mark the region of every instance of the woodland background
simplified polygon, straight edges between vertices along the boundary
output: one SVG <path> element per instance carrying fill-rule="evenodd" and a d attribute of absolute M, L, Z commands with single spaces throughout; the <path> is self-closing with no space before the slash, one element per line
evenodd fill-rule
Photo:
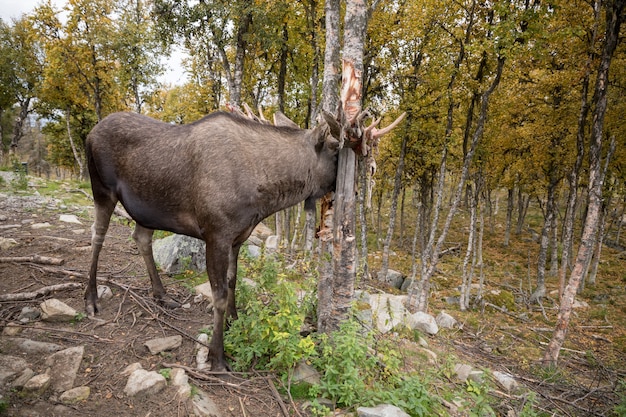
<path fill-rule="evenodd" d="M 529 283 L 528 305 L 541 305 L 546 298 L 558 300 L 570 275 L 588 205 L 592 128 L 597 112 L 597 77 L 607 41 L 607 13 L 615 2 L 585 1 L 380 0 L 369 3 L 362 90 L 364 107 L 390 121 L 404 111 L 407 119 L 381 142 L 376 152 L 376 172 L 370 179 L 364 163 L 359 180 L 359 279 L 377 281 L 384 286 L 388 267 L 402 270 L 411 281 L 431 284 L 423 276 L 437 272 L 438 258 L 455 250 L 460 261 L 453 279 L 459 287 L 458 309 L 473 309 L 481 299 L 486 273 L 500 259 L 489 259 L 493 247 L 507 248 L 529 235 L 538 243 L 524 253 L 526 270 L 516 272 Z M 44 2 L 33 11 L 11 22 L 0 22 L 0 114 L 2 163 L 12 169 L 27 161 L 30 174 L 85 177 L 84 138 L 97 121 L 117 110 L 137 111 L 172 123 L 188 123 L 227 105 L 262 108 L 266 115 L 280 110 L 303 127 L 315 126 L 321 103 L 325 36 L 325 3 L 314 0 L 284 1 L 204 1 L 168 0 L 141 1 L 69 0 L 61 11 Z M 623 254 L 626 164 L 626 50 L 621 29 L 608 72 L 606 114 L 598 154 L 604 180 L 597 231 L 579 291 L 606 279 L 623 288 L 626 275 L 600 273 L 605 246 Z M 308 246 L 303 240 L 301 206 L 276 216 L 272 225 L 288 251 Z M 157 82 L 173 45 L 182 46 L 189 57 L 183 62 L 188 79 L 183 85 L 164 85 Z M 428 299 L 420 301 L 419 309 L 428 309 Z M 483 99 L 490 90 L 488 106 Z"/>

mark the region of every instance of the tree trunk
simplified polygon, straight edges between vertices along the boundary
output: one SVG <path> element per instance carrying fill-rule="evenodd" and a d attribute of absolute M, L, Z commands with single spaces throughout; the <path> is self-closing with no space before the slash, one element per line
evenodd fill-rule
<path fill-rule="evenodd" d="M 513 187 L 508 189 L 507 199 L 506 222 L 505 228 L 504 243 L 503 243 L 505 247 L 509 247 L 511 227 L 512 215 L 514 207 L 514 191 Z"/>
<path fill-rule="evenodd" d="M 70 120 L 70 111 L 69 106 L 66 110 L 66 125 L 68 137 L 71 147 L 75 160 L 79 167 L 79 175 L 81 179 L 87 178 L 87 173 L 84 167 L 83 160 L 78 151 L 76 147 L 71 133 Z"/>
<path fill-rule="evenodd" d="M 544 223 L 542 229 L 540 240 L 540 247 L 537 260 L 537 286 L 530 298 L 531 302 L 541 301 L 546 292 L 545 280 L 547 257 L 550 239 L 550 233 L 554 214 L 555 200 L 555 191 L 557 184 L 552 181 L 548 188 L 547 197 L 545 208 Z"/>
<path fill-rule="evenodd" d="M 604 117 L 606 113 L 609 70 L 618 41 L 622 15 L 626 0 L 614 0 L 606 3 L 606 35 L 600 59 L 592 105 L 595 105 L 593 111 L 590 147 L 589 184 L 588 209 L 584 224 L 580 247 L 568 283 L 565 288 L 561 302 L 553 336 L 546 349 L 543 359 L 544 365 L 557 366 L 560 350 L 565 340 L 569 324 L 574 299 L 586 266 L 593 250 L 596 235 L 598 230 L 602 200 L 603 176 L 601 170 L 601 161 Z"/>
<path fill-rule="evenodd" d="M 530 200 L 530 196 L 524 196 L 521 187 L 518 190 L 518 215 L 516 227 L 516 235 L 520 235 L 522 232 L 526 214 Z"/>
<path fill-rule="evenodd" d="M 20 140 L 23 136 L 23 128 L 24 122 L 28 116 L 31 98 L 29 97 L 20 102 L 20 109 L 19 114 L 14 123 L 13 136 L 10 147 L 13 153 L 16 149 Z"/>
<path fill-rule="evenodd" d="M 338 94 L 339 79 L 340 75 L 339 63 L 340 40 L 339 36 L 340 0 L 325 0 L 326 45 L 324 57 L 324 72 L 322 90 L 322 107 L 325 112 L 335 113 L 338 108 L 339 99 Z M 317 326 L 319 332 L 328 332 L 332 330 L 331 319 L 333 296 L 333 267 L 332 258 L 333 254 L 332 235 L 323 234 L 319 236 L 320 250 L 321 254 L 319 263 L 318 300 L 318 321 Z M 326 202 L 331 200 L 328 196 L 322 200 L 321 221 L 321 230 L 333 230 L 333 208 L 325 208 Z"/>
<path fill-rule="evenodd" d="M 460 304 L 460 311 L 466 311 L 469 307 L 469 303 L 471 288 L 471 284 L 473 273 L 473 265 L 470 265 L 470 261 L 475 253 L 476 247 L 476 234 L 477 214 L 478 196 L 480 192 L 479 186 L 468 181 L 468 187 L 466 187 L 466 194 L 468 201 L 470 213 L 470 219 L 468 241 L 462 267 L 462 279 L 459 304 Z"/>
<path fill-rule="evenodd" d="M 394 230 L 397 213 L 398 198 L 400 193 L 400 189 L 402 185 L 402 177 L 404 169 L 404 163 L 408 139 L 408 132 L 405 132 L 402 139 L 401 148 L 396 169 L 394 183 L 394 187 L 392 195 L 388 226 L 386 237 L 383 245 L 381 269 L 378 274 L 378 280 L 385 282 L 387 276 L 389 265 L 389 252 Z"/>
<path fill-rule="evenodd" d="M 561 263 L 559 275 L 559 297 L 561 297 L 565 287 L 566 277 L 571 268 L 571 255 L 573 252 L 573 233 L 578 195 L 578 185 L 580 172 L 584 157 L 585 128 L 589 111 L 588 94 L 591 71 L 591 65 L 595 52 L 594 47 L 600 19 L 600 0 L 596 0 L 593 7 L 594 15 L 594 20 L 593 33 L 590 39 L 590 44 L 588 49 L 584 75 L 582 80 L 581 95 L 581 106 L 579 111 L 576 141 L 577 154 L 575 162 L 568 176 L 568 182 L 569 188 L 568 197 L 563 225 Z"/>

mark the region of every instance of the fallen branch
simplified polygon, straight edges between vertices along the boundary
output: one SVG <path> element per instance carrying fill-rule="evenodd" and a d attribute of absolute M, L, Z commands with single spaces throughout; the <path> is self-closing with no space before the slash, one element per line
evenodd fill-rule
<path fill-rule="evenodd" d="M 49 265 L 61 265 L 64 263 L 64 259 L 58 258 L 47 257 L 38 255 L 31 255 L 33 256 L 19 257 L 0 257 L 0 263 L 11 263 L 9 262 L 22 263 L 26 262 L 35 263 Z"/>
<path fill-rule="evenodd" d="M 66 283 L 53 285 L 41 288 L 35 291 L 29 292 L 16 293 L 8 294 L 4 294 L 0 295 L 0 301 L 19 301 L 30 300 L 38 298 L 49 294 L 53 292 L 71 289 L 81 288 L 83 284 L 71 282 L 73 283 Z"/>

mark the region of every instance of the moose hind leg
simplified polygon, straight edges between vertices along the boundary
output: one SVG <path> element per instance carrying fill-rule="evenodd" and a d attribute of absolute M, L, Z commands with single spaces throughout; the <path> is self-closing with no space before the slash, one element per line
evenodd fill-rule
<path fill-rule="evenodd" d="M 100 310 L 97 292 L 97 272 L 99 257 L 110 222 L 111 216 L 117 203 L 116 199 L 107 197 L 101 198 L 97 198 L 98 194 L 94 192 L 95 220 L 92 226 L 92 253 L 89 274 L 89 278 L 84 297 L 86 313 L 90 316 L 94 315 Z"/>
<path fill-rule="evenodd" d="M 229 258 L 232 250 L 231 246 L 213 242 L 209 239 L 206 240 L 207 267 L 207 271 L 212 290 L 213 302 L 213 319 L 214 323 L 212 337 L 210 342 L 209 357 L 211 364 L 211 370 L 214 372 L 223 372 L 230 371 L 230 367 L 225 359 L 223 338 L 224 334 L 224 322 L 228 301 L 228 285 L 227 278 L 229 266 Z"/>
<path fill-rule="evenodd" d="M 152 246 L 152 239 L 154 230 L 146 228 L 136 223 L 136 225 L 132 236 L 138 247 L 139 252 L 143 258 L 150 278 L 154 297 L 158 302 L 169 308 L 176 308 L 180 307 L 180 303 L 176 302 L 167 295 L 157 271 L 156 265 L 154 260 Z"/>

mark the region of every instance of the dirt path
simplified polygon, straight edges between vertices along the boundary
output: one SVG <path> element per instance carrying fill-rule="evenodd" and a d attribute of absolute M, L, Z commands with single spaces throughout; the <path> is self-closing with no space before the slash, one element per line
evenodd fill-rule
<path fill-rule="evenodd" d="M 175 389 L 169 387 L 157 395 L 140 398 L 129 398 L 123 392 L 127 378 L 119 373 L 130 364 L 140 362 L 145 370 L 160 370 L 164 362 L 194 368 L 194 339 L 200 330 L 208 328 L 211 318 L 206 302 L 193 303 L 193 295 L 184 282 L 164 282 L 170 294 L 189 308 L 166 312 L 152 302 L 144 266 L 130 237 L 131 230 L 125 221 L 115 220 L 111 225 L 101 257 L 100 275 L 112 290 L 114 297 L 102 303 L 103 311 L 94 321 L 79 315 L 72 323 L 49 323 L 38 319 L 20 323 L 19 317 L 23 307 L 38 307 L 43 298 L 27 301 L 0 302 L 0 328 L 14 323 L 20 327 L 19 335 L 9 336 L 4 331 L 0 338 L 0 355 L 11 355 L 25 359 L 36 374 L 46 372 L 45 355 L 34 353 L 26 354 L 14 343 L 15 337 L 53 343 L 63 347 L 84 346 L 85 352 L 74 386 L 89 386 L 92 391 L 88 400 L 72 406 L 60 405 L 58 395 L 48 390 L 39 396 L 24 396 L 12 391 L 8 385 L 0 387 L 0 394 L 8 405 L 7 416 L 87 416 L 102 417 L 114 415 L 135 416 L 185 416 L 191 413 L 187 403 L 174 397 Z M 91 214 L 89 208 L 77 206 L 66 207 L 59 201 L 47 197 L 0 194 L 0 240 L 5 240 L 10 247 L 0 250 L 0 257 L 27 257 L 35 255 L 64 259 L 61 266 L 52 266 L 29 262 L 0 262 L 0 295 L 31 291 L 44 287 L 68 282 L 79 283 L 80 287 L 58 292 L 44 298 L 55 297 L 80 312 L 84 311 L 83 302 L 84 284 L 89 262 Z M 209 376 L 195 377 L 190 375 L 190 382 L 207 393 L 217 404 L 223 416 L 282 416 L 279 402 L 265 377 L 241 379 L 234 377 L 230 384 Z M 159 355 L 151 355 L 143 343 L 150 338 L 183 334 L 182 347 Z M 59 221 L 60 214 L 75 214 L 82 224 Z"/>

